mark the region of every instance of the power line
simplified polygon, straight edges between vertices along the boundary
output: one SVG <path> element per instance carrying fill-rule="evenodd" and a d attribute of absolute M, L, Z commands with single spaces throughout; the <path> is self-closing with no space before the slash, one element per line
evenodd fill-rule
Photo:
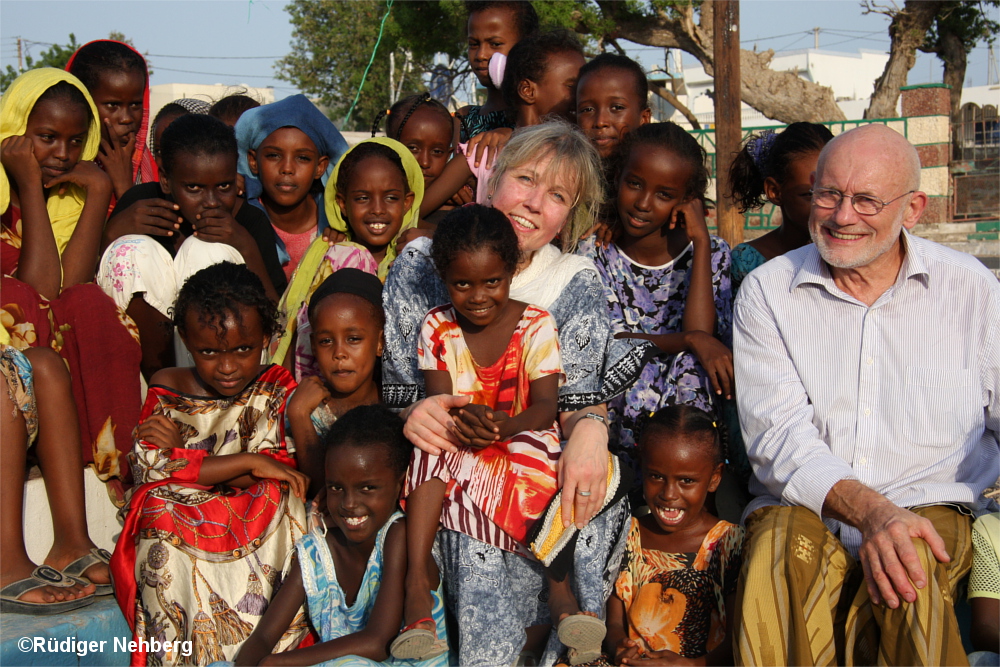
<path fill-rule="evenodd" d="M 199 56 L 185 55 L 157 54 L 145 53 L 144 56 L 162 58 L 194 59 L 211 60 L 274 60 L 285 57 L 284 55 L 272 56 Z M 57 44 L 32 40 L 24 39 L 24 44 L 47 46 L 57 46 Z M 11 40 L 16 42 L 16 39 Z"/>
<path fill-rule="evenodd" d="M 273 79 L 276 77 L 264 75 L 252 75 L 229 73 L 206 72 L 200 71 L 194 71 L 179 69 L 169 68 L 153 65 L 152 68 L 154 72 L 164 71 L 212 76 L 230 77 L 239 78 L 250 78 Z"/>

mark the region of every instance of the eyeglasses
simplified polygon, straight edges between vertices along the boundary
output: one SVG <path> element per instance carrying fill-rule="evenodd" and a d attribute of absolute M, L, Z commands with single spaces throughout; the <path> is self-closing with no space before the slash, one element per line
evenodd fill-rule
<path fill-rule="evenodd" d="M 850 197 L 852 207 L 859 215 L 875 215 L 881 212 L 886 206 L 899 199 L 915 192 L 914 189 L 887 201 L 883 201 L 873 196 L 862 194 L 856 194 Z M 835 189 L 816 189 L 811 192 L 813 204 L 824 209 L 837 209 L 842 201 L 847 195 Z"/>

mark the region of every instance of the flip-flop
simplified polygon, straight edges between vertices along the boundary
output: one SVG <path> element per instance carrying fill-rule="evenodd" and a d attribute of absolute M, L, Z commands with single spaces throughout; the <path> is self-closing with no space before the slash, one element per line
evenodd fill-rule
<path fill-rule="evenodd" d="M 400 660 L 412 660 L 421 661 L 440 656 L 448 651 L 447 641 L 438 639 L 434 631 L 414 627 L 419 624 L 426 623 L 434 623 L 434 618 L 428 617 L 418 620 L 402 629 L 400 633 L 390 646 L 390 652 L 393 657 Z"/>
<path fill-rule="evenodd" d="M 93 584 L 96 588 L 94 596 L 104 596 L 113 594 L 113 587 L 111 583 L 100 583 L 94 582 L 83 575 L 86 570 L 99 563 L 110 565 L 111 554 L 105 549 L 94 547 L 88 553 L 73 561 L 62 570 L 63 574 L 78 580 L 85 585 Z"/>
<path fill-rule="evenodd" d="M 65 613 L 92 604 L 95 598 L 94 594 L 87 595 L 76 599 L 47 603 L 43 602 L 28 602 L 18 599 L 25 593 L 47 586 L 62 588 L 70 587 L 76 583 L 72 578 L 47 565 L 39 565 L 30 576 L 18 581 L 9 584 L 0 590 L 0 612 L 33 615 L 47 615 Z"/>
<path fill-rule="evenodd" d="M 598 618 L 583 614 L 576 614 L 565 617 L 558 625 L 558 636 L 560 641 L 571 650 L 568 654 L 572 666 L 596 660 L 601 654 L 602 643 L 606 635 L 607 629 L 606 624 Z"/>

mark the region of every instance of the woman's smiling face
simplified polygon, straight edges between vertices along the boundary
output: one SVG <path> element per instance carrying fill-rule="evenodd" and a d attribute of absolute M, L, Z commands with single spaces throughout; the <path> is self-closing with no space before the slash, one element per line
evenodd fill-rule
<path fill-rule="evenodd" d="M 536 162 L 511 167 L 500 176 L 491 199 L 492 206 L 506 215 L 511 222 L 518 237 L 520 249 L 527 254 L 537 251 L 555 239 L 571 216 L 577 195 L 575 179 L 560 171 L 557 165 L 551 165 L 554 156 L 549 153 Z"/>

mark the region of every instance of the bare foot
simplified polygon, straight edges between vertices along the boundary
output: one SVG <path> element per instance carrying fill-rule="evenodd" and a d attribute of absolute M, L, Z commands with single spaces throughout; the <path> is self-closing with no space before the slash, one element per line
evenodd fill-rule
<path fill-rule="evenodd" d="M 436 625 L 433 620 L 418 622 L 418 620 L 431 618 L 433 610 L 433 599 L 429 588 L 423 587 L 407 587 L 404 604 L 404 626 L 418 628 L 432 631 L 436 631 Z"/>

